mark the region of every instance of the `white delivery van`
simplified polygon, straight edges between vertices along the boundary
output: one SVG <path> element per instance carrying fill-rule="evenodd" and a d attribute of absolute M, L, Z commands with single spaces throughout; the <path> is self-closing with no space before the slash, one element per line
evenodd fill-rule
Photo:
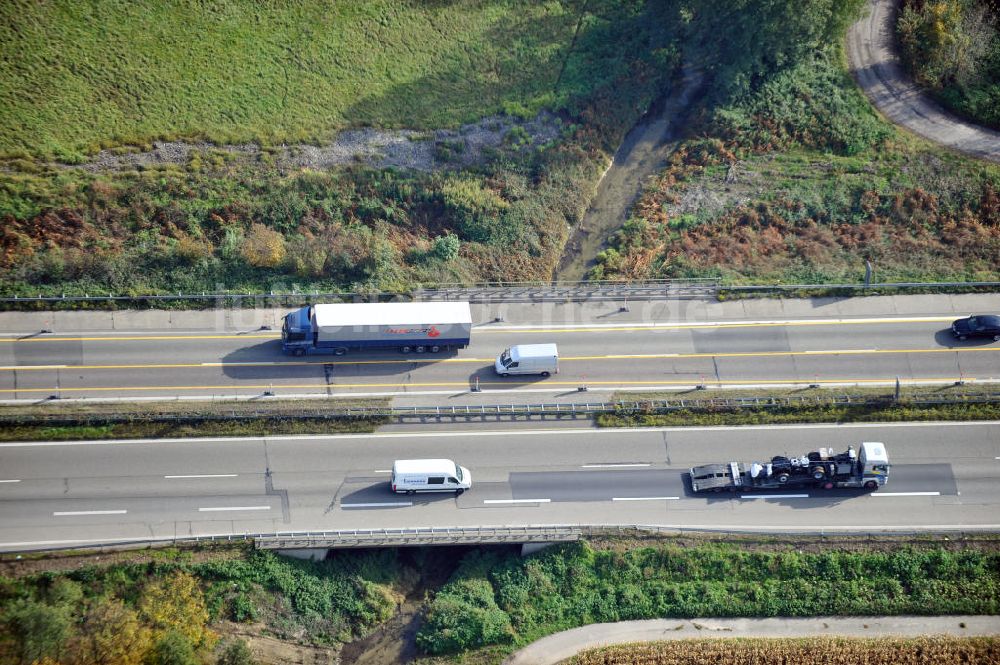
<path fill-rule="evenodd" d="M 556 343 L 544 344 L 516 345 L 504 350 L 495 360 L 495 372 L 501 376 L 538 374 L 545 377 L 558 372 L 558 353 Z"/>
<path fill-rule="evenodd" d="M 438 492 L 453 491 L 460 494 L 471 487 L 472 482 L 469 470 L 448 459 L 414 459 L 412 460 L 396 460 L 393 465 L 390 482 L 392 491 L 396 493 L 413 494 L 417 492 Z"/>

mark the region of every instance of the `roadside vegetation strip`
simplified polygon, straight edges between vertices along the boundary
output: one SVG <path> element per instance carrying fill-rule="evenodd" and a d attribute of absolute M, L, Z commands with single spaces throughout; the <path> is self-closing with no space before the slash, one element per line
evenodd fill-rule
<path fill-rule="evenodd" d="M 39 406 L 14 406 L 0 408 L 0 441 L 117 439 L 122 438 L 163 438 L 217 436 L 251 436 L 279 434 L 357 433 L 372 432 L 387 419 L 368 412 L 360 417 L 325 417 L 321 408 L 310 409 L 304 418 L 302 403 L 294 400 L 276 400 L 271 402 L 226 401 L 185 404 L 174 402 Z M 389 404 L 384 399 L 337 401 L 330 410 L 341 414 L 351 407 L 372 409 Z"/>
<path fill-rule="evenodd" d="M 0 441 L 60 441 L 114 439 L 174 438 L 224 436 L 228 437 L 309 434 L 371 433 L 388 420 L 376 418 L 334 418 L 330 419 L 274 417 L 268 418 L 240 417 L 223 421 L 194 418 L 182 420 L 134 420 L 101 425 L 74 424 L 52 425 L 43 424 L 6 426 L 0 429 Z"/>
<path fill-rule="evenodd" d="M 334 648 L 382 626 L 403 636 L 404 628 L 387 624 L 401 605 L 430 593 L 435 597 L 417 643 L 426 651 L 476 649 L 480 662 L 499 663 L 505 654 L 544 635 L 595 622 L 655 617 L 901 614 L 997 614 L 1000 546 L 995 537 L 921 538 L 802 538 L 695 536 L 678 537 L 605 538 L 593 543 L 551 548 L 525 559 L 512 547 L 427 547 L 335 552 L 322 562 L 297 561 L 246 546 L 218 545 L 127 551 L 0 555 L 0 662 L 31 662 L 45 657 L 69 665 L 81 648 L 103 641 L 100 648 L 126 650 L 136 662 L 166 634 L 161 618 L 168 616 L 207 663 L 236 636 L 261 637 Z"/>
<path fill-rule="evenodd" d="M 596 423 L 603 427 L 705 426 L 842 422 L 966 421 L 979 420 L 995 420 L 1000 418 L 1000 394 L 989 391 L 984 392 L 968 386 L 928 387 L 901 387 L 899 397 L 884 389 L 852 388 L 849 396 L 828 388 L 793 389 L 760 391 L 746 390 L 689 391 L 685 397 L 674 393 L 619 393 L 614 395 L 621 405 L 616 414 L 602 413 L 595 416 Z"/>
<path fill-rule="evenodd" d="M 635 663 L 646 665 L 674 665 L 681 663 L 692 665 L 809 665 L 820 662 L 829 665 L 855 665 L 862 662 L 871 665 L 940 665 L 944 663 L 992 663 L 1000 661 L 1000 638 L 992 637 L 851 638 L 831 637 L 792 639 L 758 638 L 726 638 L 721 636 L 714 639 L 694 639 L 610 646 L 581 653 L 568 660 L 566 665 L 631 665 Z"/>
<path fill-rule="evenodd" d="M 790 543 L 766 552 L 723 543 L 679 547 L 666 544 L 620 550 L 598 550 L 585 543 L 563 544 L 524 559 L 515 553 L 477 552 L 466 557 L 447 585 L 438 592 L 417 635 L 417 645 L 429 653 L 451 653 L 494 645 L 507 652 L 551 633 L 586 624 L 650 618 L 901 615 L 996 614 L 1000 611 L 1000 555 L 995 551 L 951 551 L 937 546 L 867 551 L 827 549 L 815 553 L 803 552 Z"/>

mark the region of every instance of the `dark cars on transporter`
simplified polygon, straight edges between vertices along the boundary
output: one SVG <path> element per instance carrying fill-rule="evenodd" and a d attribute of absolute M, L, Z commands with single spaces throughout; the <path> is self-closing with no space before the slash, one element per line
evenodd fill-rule
<path fill-rule="evenodd" d="M 974 315 L 952 322 L 951 330 L 954 336 L 961 340 L 965 340 L 972 337 L 982 337 L 991 338 L 995 341 L 1000 341 L 1000 316 L 996 315 Z"/>

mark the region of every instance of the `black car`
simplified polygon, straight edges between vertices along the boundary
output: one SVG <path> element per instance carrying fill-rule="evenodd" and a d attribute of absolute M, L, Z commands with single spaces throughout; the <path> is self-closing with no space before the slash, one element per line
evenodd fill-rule
<path fill-rule="evenodd" d="M 995 341 L 1000 341 L 1000 316 L 994 315 L 976 315 L 954 321 L 951 327 L 952 332 L 954 336 L 961 340 L 965 340 L 971 337 L 986 337 L 991 338 Z"/>

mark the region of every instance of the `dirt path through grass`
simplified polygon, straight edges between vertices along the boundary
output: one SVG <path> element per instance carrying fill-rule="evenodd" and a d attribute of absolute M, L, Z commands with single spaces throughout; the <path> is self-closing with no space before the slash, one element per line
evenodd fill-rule
<path fill-rule="evenodd" d="M 588 271 L 595 263 L 595 255 L 607 244 L 607 238 L 626 221 L 628 212 L 641 192 L 645 179 L 659 171 L 677 144 L 678 129 L 685 120 L 690 103 L 700 91 L 703 78 L 700 72 L 690 67 L 685 67 L 682 79 L 676 89 L 654 105 L 653 109 L 629 132 L 597 186 L 597 191 L 584 218 L 572 231 L 554 275 L 556 280 L 575 281 L 584 279 Z"/>
<path fill-rule="evenodd" d="M 743 619 L 667 619 L 595 624 L 561 632 L 541 639 L 513 654 L 504 661 L 504 665 L 553 665 L 584 650 L 627 643 L 714 637 L 721 638 L 753 638 L 758 637 L 791 638 L 822 636 L 866 637 L 912 637 L 932 635 L 944 635 L 965 637 L 1000 635 L 1000 616 L 952 616 L 948 617 L 839 617 Z"/>

